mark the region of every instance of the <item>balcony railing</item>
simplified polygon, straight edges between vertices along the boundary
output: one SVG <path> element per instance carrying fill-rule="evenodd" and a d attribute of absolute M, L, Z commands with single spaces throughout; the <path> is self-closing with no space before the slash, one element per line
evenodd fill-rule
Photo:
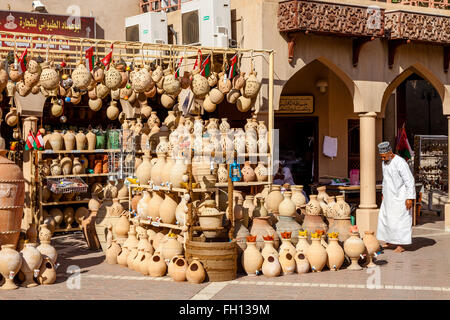
<path fill-rule="evenodd" d="M 400 4 L 414 6 L 425 7 L 450 10 L 450 5 L 449 0 L 373 0 L 373 1 L 397 4 Z"/>
<path fill-rule="evenodd" d="M 180 10 L 181 6 L 181 3 L 187 2 L 192 0 L 140 0 L 140 12 L 142 13 L 156 11 L 156 12 L 161 11 L 172 12 L 170 11 Z"/>

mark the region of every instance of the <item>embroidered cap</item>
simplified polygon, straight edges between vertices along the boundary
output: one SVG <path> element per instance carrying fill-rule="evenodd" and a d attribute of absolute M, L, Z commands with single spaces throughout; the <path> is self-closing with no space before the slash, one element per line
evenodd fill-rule
<path fill-rule="evenodd" d="M 382 154 L 388 153 L 388 152 L 392 150 L 392 149 L 389 142 L 385 141 L 386 142 L 380 142 L 382 143 L 378 144 L 379 153 Z"/>

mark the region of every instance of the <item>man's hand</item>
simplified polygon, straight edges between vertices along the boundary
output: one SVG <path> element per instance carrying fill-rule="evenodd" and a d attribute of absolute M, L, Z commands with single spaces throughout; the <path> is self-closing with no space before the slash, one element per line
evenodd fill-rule
<path fill-rule="evenodd" d="M 412 208 L 413 204 L 413 200 L 411 199 L 407 199 L 405 202 L 405 203 L 407 210 L 410 210 Z"/>

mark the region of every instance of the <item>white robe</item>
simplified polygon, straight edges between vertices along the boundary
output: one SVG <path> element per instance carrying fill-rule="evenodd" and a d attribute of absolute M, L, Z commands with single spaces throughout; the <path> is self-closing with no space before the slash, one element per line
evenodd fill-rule
<path fill-rule="evenodd" d="M 407 210 L 405 203 L 407 199 L 416 199 L 414 178 L 406 161 L 397 154 L 387 165 L 383 162 L 382 166 L 383 176 L 383 183 L 382 188 L 383 200 L 379 212 L 377 234 L 377 239 L 391 244 L 402 245 L 406 245 L 411 244 L 412 224 L 412 209 Z"/>

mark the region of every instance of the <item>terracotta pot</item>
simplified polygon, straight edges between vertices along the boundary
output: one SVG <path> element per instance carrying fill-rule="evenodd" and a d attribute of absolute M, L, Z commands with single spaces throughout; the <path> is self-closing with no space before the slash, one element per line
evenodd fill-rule
<path fill-rule="evenodd" d="M 296 209 L 299 209 L 306 204 L 306 198 L 303 193 L 303 185 L 293 185 L 290 187 L 292 191 L 292 195 L 291 199 L 294 203 L 296 207 Z"/>
<path fill-rule="evenodd" d="M 161 175 L 162 168 L 164 167 L 166 161 L 166 157 L 164 153 L 157 153 L 157 160 L 155 164 L 151 170 L 151 179 L 154 185 L 159 186 L 160 186 L 162 182 Z"/>
<path fill-rule="evenodd" d="M 242 264 L 244 269 L 248 276 L 256 276 L 256 272 L 260 270 L 263 264 L 263 257 L 260 252 L 258 248 L 256 246 L 256 242 L 247 242 L 247 247 L 243 254 L 242 259 Z"/>
<path fill-rule="evenodd" d="M 321 271 L 325 265 L 327 260 L 327 253 L 325 249 L 321 244 L 321 239 L 319 238 L 312 238 L 312 243 L 308 249 L 306 253 L 306 256 L 311 266 L 312 271 L 315 272 L 321 272 Z"/>
<path fill-rule="evenodd" d="M 203 228 L 217 228 L 222 226 L 223 214 L 224 216 L 225 212 L 221 212 L 216 208 L 216 204 L 214 200 L 208 200 L 200 204 L 198 217 L 200 226 Z M 217 237 L 220 233 L 220 231 L 202 231 L 206 238 L 213 238 Z"/>
<path fill-rule="evenodd" d="M 33 275 L 35 270 L 39 270 L 43 259 L 41 253 L 36 249 L 37 243 L 26 243 L 24 247 L 20 252 L 20 254 L 22 257 L 22 264 L 20 270 L 24 273 L 25 277 L 25 281 L 20 286 L 27 287 L 33 287 L 37 286 L 33 279 Z"/>
<path fill-rule="evenodd" d="M 52 263 L 56 263 L 57 257 L 58 255 L 55 249 L 50 243 L 51 243 L 51 239 L 52 233 L 48 228 L 46 224 L 41 224 L 40 227 L 39 236 L 40 244 L 37 248 L 37 250 L 41 253 L 43 257 L 48 257 L 51 261 Z"/>
<path fill-rule="evenodd" d="M 244 211 L 244 224 L 247 228 L 249 226 L 249 222 L 253 216 L 253 212 L 255 208 L 254 201 L 254 196 L 252 195 L 246 195 L 243 204 L 243 208 L 248 209 Z"/>
<path fill-rule="evenodd" d="M 282 271 L 281 275 L 289 275 L 294 273 L 296 269 L 295 254 L 293 255 L 287 250 L 285 250 L 280 253 L 279 260 L 279 262 L 281 266 Z"/>
<path fill-rule="evenodd" d="M 306 211 L 305 218 L 303 223 L 302 228 L 311 232 L 315 232 L 317 230 L 323 230 L 325 234 L 327 230 L 327 226 L 323 221 L 321 215 L 321 209 L 320 204 L 317 200 L 317 195 L 310 195 L 310 200 L 306 206 Z"/>
<path fill-rule="evenodd" d="M 373 263 L 373 254 L 379 249 L 380 245 L 378 241 L 374 235 L 374 231 L 365 231 L 365 233 L 363 239 L 364 244 L 366 248 L 369 262 L 368 263 L 367 267 L 371 268 L 372 267 L 376 267 L 376 264 Z"/>
<path fill-rule="evenodd" d="M 268 195 L 266 198 L 265 202 L 267 210 L 271 213 L 275 213 L 278 214 L 278 208 L 280 204 L 284 199 L 284 198 L 280 191 L 281 190 L 281 186 L 277 185 L 272 185 L 272 190 Z"/>
<path fill-rule="evenodd" d="M 122 214 L 113 227 L 113 232 L 116 236 L 117 242 L 122 245 L 123 245 L 127 238 L 127 234 L 129 229 L 130 229 L 130 224 L 126 214 Z"/>
<path fill-rule="evenodd" d="M 122 249 L 118 255 L 117 258 L 117 263 L 119 266 L 126 267 L 127 265 L 127 258 L 130 251 L 126 245 L 122 245 Z"/>
<path fill-rule="evenodd" d="M 96 144 L 96 136 L 90 129 L 89 131 L 86 135 L 87 145 L 87 150 L 91 151 L 95 150 Z"/>
<path fill-rule="evenodd" d="M 360 256 L 365 250 L 365 246 L 363 240 L 359 237 L 359 233 L 357 232 L 352 232 L 350 236 L 344 243 L 344 249 L 345 253 L 351 260 L 351 265 L 346 269 L 351 270 L 362 270 L 362 268 L 358 263 Z"/>
<path fill-rule="evenodd" d="M 81 227 L 82 220 L 88 218 L 89 214 L 89 210 L 85 207 L 79 207 L 75 212 L 75 220 Z"/>
<path fill-rule="evenodd" d="M 19 288 L 14 284 L 13 278 L 19 271 L 21 267 L 22 263 L 22 258 L 20 253 L 13 249 L 17 246 L 13 244 L 6 244 L 1 246 L 0 255 L 0 273 L 5 281 L 1 289 L 8 290 L 15 289 Z"/>
<path fill-rule="evenodd" d="M 307 240 L 307 236 L 298 236 L 298 241 L 296 246 L 296 250 L 297 252 L 306 253 L 306 252 L 310 245 Z"/>
<path fill-rule="evenodd" d="M 102 164 L 102 173 L 108 173 L 109 171 L 108 157 L 109 157 L 108 155 L 104 155 L 103 157 Z"/>
<path fill-rule="evenodd" d="M 188 266 L 186 261 L 183 257 L 179 257 L 175 262 L 173 265 L 173 269 L 171 272 L 170 276 L 173 280 L 177 282 L 186 281 L 186 274 Z"/>
<path fill-rule="evenodd" d="M 344 261 L 344 252 L 341 246 L 339 245 L 338 238 L 329 238 L 328 246 L 327 246 L 326 250 L 328 257 L 327 261 L 327 265 L 329 269 L 335 271 L 339 270 L 342 265 Z"/>
<path fill-rule="evenodd" d="M 66 225 L 67 230 L 73 227 L 71 226 L 75 219 L 75 210 L 71 207 L 66 207 L 65 209 L 64 207 L 63 213 L 64 221 Z"/>
<path fill-rule="evenodd" d="M 148 270 L 148 274 L 152 277 L 161 277 L 165 275 L 167 270 L 167 266 L 160 253 L 157 252 L 153 255 L 149 264 Z"/>
<path fill-rule="evenodd" d="M 148 204 L 148 213 L 147 215 L 151 217 L 156 218 L 160 217 L 160 212 L 159 212 L 161 204 L 163 201 L 163 195 L 161 192 L 157 191 L 152 191 L 152 195 L 151 199 Z"/>
<path fill-rule="evenodd" d="M 169 260 L 173 258 L 175 256 L 181 255 L 183 251 L 183 247 L 181 243 L 178 242 L 176 238 L 172 237 L 169 236 L 168 240 L 162 244 L 161 248 L 161 252 L 162 256 L 165 260 Z"/>
<path fill-rule="evenodd" d="M 116 239 L 114 239 L 113 238 L 112 243 L 108 248 L 106 252 L 106 260 L 105 258 L 106 263 L 111 264 L 117 264 L 117 257 L 120 253 L 121 252 L 121 248 Z"/>
<path fill-rule="evenodd" d="M 142 273 L 144 275 L 149 275 L 149 271 L 148 271 L 152 256 L 153 252 L 153 248 L 150 250 L 144 250 L 144 258 L 142 262 L 141 260 L 140 266 L 138 271 Z"/>
<path fill-rule="evenodd" d="M 200 261 L 196 258 L 193 258 L 193 260 L 187 269 L 186 274 L 186 278 L 189 283 L 192 283 L 197 284 L 201 283 L 205 280 L 206 274 L 205 270 L 203 266 Z"/>
<path fill-rule="evenodd" d="M 283 195 L 284 197 L 283 201 L 279 204 L 278 210 L 279 216 L 290 217 L 295 217 L 296 209 L 295 203 L 291 200 L 292 193 L 289 191 L 285 191 Z M 295 234 L 297 233 L 296 231 Z"/>
<path fill-rule="evenodd" d="M 175 160 L 171 157 L 170 156 L 166 158 L 166 162 L 164 166 L 162 167 L 161 178 L 163 184 L 168 185 L 170 182 L 170 177 L 171 169 L 174 165 L 175 164 Z"/>
<path fill-rule="evenodd" d="M 310 268 L 310 265 L 307 258 L 306 259 L 306 255 L 302 252 L 297 251 L 296 255 L 295 256 L 296 268 L 296 272 L 299 274 L 305 273 L 309 272 Z"/>
<path fill-rule="evenodd" d="M 176 220 L 176 210 L 179 200 L 177 195 L 172 193 L 166 193 L 164 199 L 161 203 L 159 211 L 159 214 L 163 223 L 171 224 L 175 224 Z"/>
<path fill-rule="evenodd" d="M 264 259 L 267 259 L 269 255 L 272 255 L 278 258 L 279 254 L 277 250 L 274 247 L 274 241 L 272 240 L 264 240 L 264 247 L 261 252 L 262 255 Z"/>
<path fill-rule="evenodd" d="M 58 226 L 62 223 L 64 215 L 60 209 L 56 207 L 57 208 L 52 208 L 49 212 L 50 216 L 52 216 L 55 221 L 57 226 Z"/>
<path fill-rule="evenodd" d="M 281 271 L 281 265 L 278 259 L 278 253 L 277 255 L 271 254 L 269 254 L 264 260 L 262 267 L 262 273 L 267 277 L 276 277 L 280 275 Z"/>
<path fill-rule="evenodd" d="M 142 199 L 143 196 L 141 194 L 137 194 L 135 195 L 134 195 L 132 199 L 131 204 L 132 211 L 137 211 L 137 206 L 138 202 Z"/>
<path fill-rule="evenodd" d="M 150 194 L 148 191 L 143 191 L 143 196 L 139 201 L 137 204 L 137 215 L 142 219 L 146 219 L 148 214 L 148 209 L 149 203 L 151 199 Z"/>

